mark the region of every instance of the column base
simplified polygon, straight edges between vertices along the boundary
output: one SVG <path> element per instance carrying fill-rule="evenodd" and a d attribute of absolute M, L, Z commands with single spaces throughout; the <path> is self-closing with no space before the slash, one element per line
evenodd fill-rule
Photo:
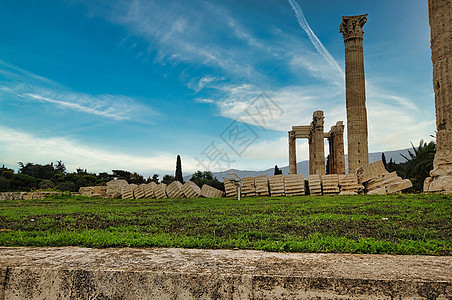
<path fill-rule="evenodd" d="M 443 165 L 437 167 L 430 172 L 431 177 L 426 178 L 424 182 L 424 192 L 430 193 L 431 192 L 441 193 L 452 194 L 452 165 Z"/>

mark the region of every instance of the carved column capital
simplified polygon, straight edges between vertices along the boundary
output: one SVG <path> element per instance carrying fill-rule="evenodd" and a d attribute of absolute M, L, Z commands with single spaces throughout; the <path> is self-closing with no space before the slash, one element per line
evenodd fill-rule
<path fill-rule="evenodd" d="M 288 131 L 288 136 L 290 140 L 295 140 L 296 138 L 295 132 L 293 131 Z"/>
<path fill-rule="evenodd" d="M 342 22 L 340 25 L 339 32 L 343 34 L 343 37 L 344 41 L 345 41 L 351 38 L 361 38 L 362 40 L 364 32 L 362 28 L 367 21 L 367 14 L 364 15 L 352 16 L 343 16 L 342 18 Z"/>

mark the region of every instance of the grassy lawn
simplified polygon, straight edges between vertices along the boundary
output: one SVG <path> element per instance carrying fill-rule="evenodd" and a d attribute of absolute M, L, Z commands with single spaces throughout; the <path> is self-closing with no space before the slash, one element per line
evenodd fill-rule
<path fill-rule="evenodd" d="M 302 252 L 373 253 L 437 255 L 452 255 L 452 195 L 410 195 L 371 196 L 275 197 L 261 197 L 245 198 L 240 201 L 233 199 L 197 199 L 157 200 L 153 199 L 131 200 L 107 200 L 96 198 L 64 196 L 42 200 L 0 201 L 0 246 L 64 246 L 107 247 L 181 247 L 192 248 L 257 249 L 269 251 Z"/>

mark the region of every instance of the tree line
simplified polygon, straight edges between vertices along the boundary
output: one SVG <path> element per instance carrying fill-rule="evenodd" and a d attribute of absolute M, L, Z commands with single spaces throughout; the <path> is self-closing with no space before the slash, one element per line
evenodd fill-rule
<path fill-rule="evenodd" d="M 140 184 L 153 182 L 169 184 L 176 180 L 183 183 L 181 158 L 178 154 L 176 161 L 176 170 L 174 175 L 165 174 L 160 182 L 158 173 L 146 178 L 136 172 L 131 172 L 124 170 L 112 170 L 112 173 L 102 172 L 98 174 L 89 172 L 85 169 L 77 168 L 75 172 L 67 172 L 65 164 L 61 160 L 54 163 L 44 165 L 27 162 L 29 163 L 18 162 L 19 168 L 17 172 L 4 166 L 0 168 L 0 192 L 13 191 L 28 191 L 42 189 L 53 189 L 61 191 L 66 191 L 77 192 L 80 187 L 91 186 L 101 186 L 114 179 L 124 179 L 130 184 Z M 192 175 L 191 180 L 200 186 L 207 184 L 224 191 L 224 184 L 215 178 L 210 171 L 197 171 Z"/>

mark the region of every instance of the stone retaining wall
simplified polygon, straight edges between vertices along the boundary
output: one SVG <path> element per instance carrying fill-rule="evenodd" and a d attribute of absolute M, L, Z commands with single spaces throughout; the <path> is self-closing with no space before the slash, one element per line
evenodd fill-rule
<path fill-rule="evenodd" d="M 0 248 L 0 300 L 11 299 L 159 299 L 344 299 L 452 299 L 452 257 L 335 254 L 279 253 L 245 250 L 212 250 L 157 248 L 141 249 L 132 248 L 108 249 L 93 249 L 73 247 L 55 248 Z"/>

